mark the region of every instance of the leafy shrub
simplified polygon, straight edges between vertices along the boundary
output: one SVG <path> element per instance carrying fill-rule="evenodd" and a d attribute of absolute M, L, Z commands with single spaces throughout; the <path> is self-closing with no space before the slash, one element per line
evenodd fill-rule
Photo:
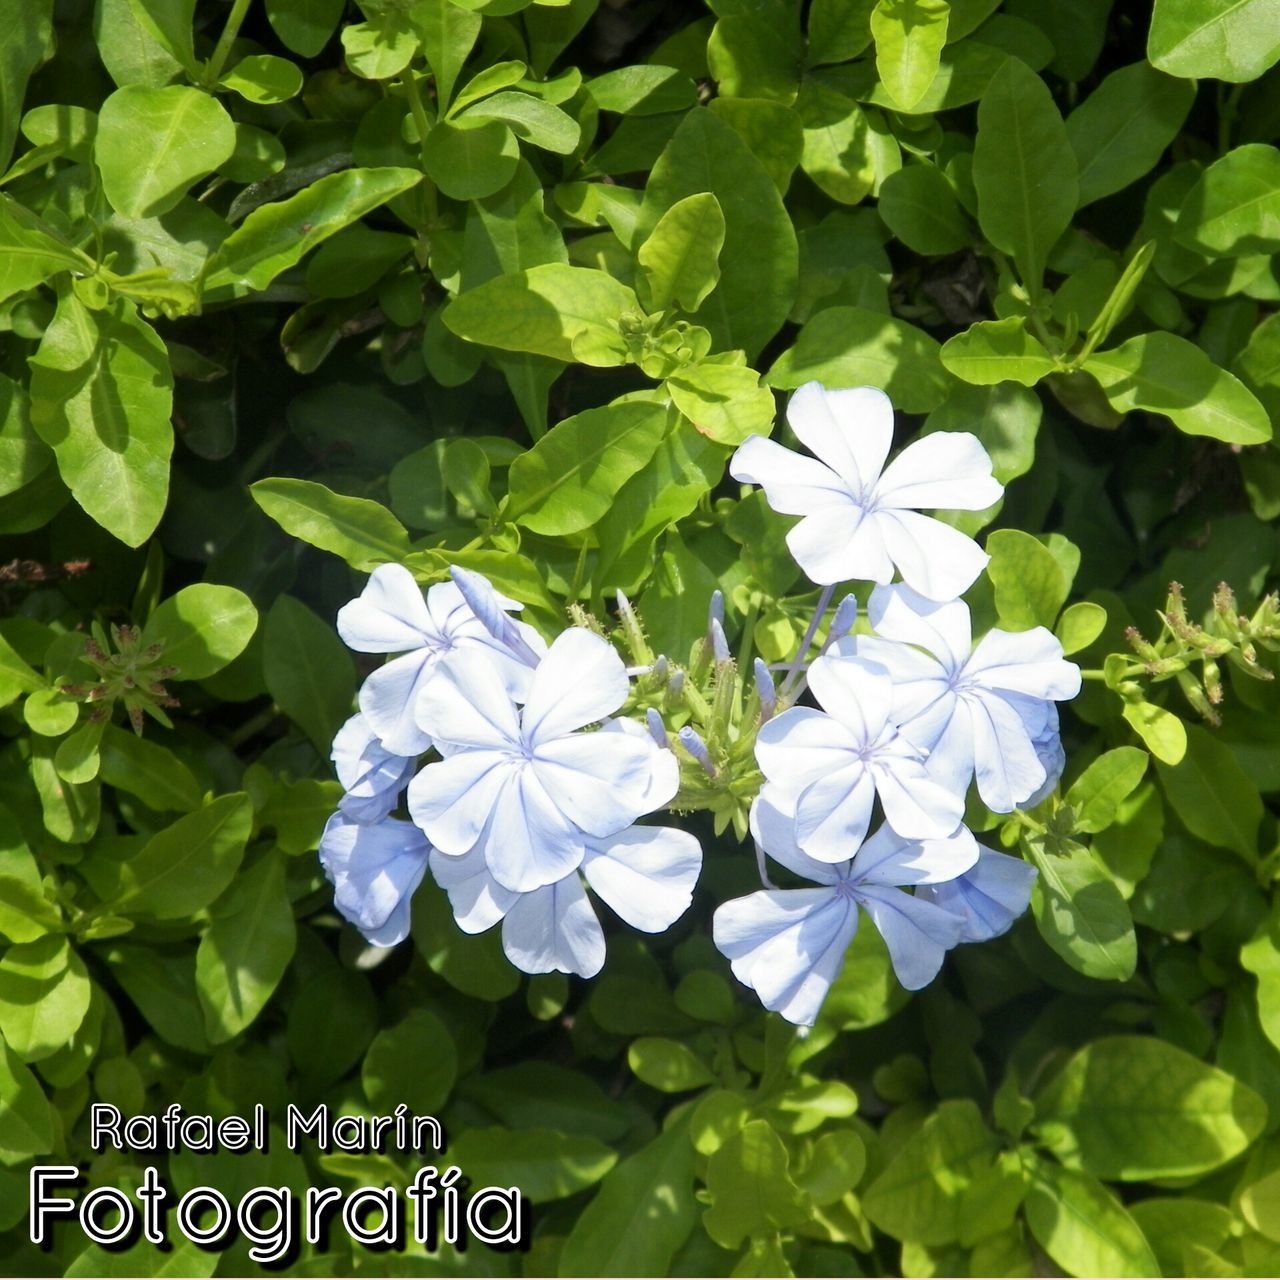
<path fill-rule="evenodd" d="M 1272 595 L 1280 473 L 1270 441 L 1280 402 L 1277 27 L 1272 0 L 1037 3 L 1033 0 L 652 0 L 4 0 L 0 60 L 0 535 L 0 1223 L 7 1274 L 256 1274 L 246 1248 L 106 1253 L 65 1222 L 44 1252 L 27 1235 L 29 1167 L 81 1162 L 92 1186 L 133 1189 L 156 1163 L 173 1189 L 406 1185 L 420 1157 L 319 1151 L 151 1155 L 89 1149 L 89 1105 L 223 1115 L 325 1104 L 358 1116 L 408 1106 L 443 1117 L 452 1161 L 477 1183 L 517 1182 L 537 1208 L 528 1251 L 375 1252 L 334 1232 L 291 1264 L 301 1274 L 1269 1274 L 1280 1265 L 1280 919 L 1275 910 L 1279 605 Z M 411 946 L 375 948 L 341 920 L 315 851 L 340 795 L 329 747 L 375 661 L 351 658 L 332 622 L 379 564 L 403 564 L 424 587 L 459 569 L 485 575 L 547 639 L 569 624 L 618 627 L 615 592 L 635 601 L 646 645 L 741 699 L 750 655 L 786 665 L 801 645 L 817 599 L 784 542 L 793 521 L 725 474 L 730 455 L 752 434 L 786 438 L 780 396 L 812 381 L 887 390 L 901 434 L 974 431 L 1007 491 L 991 509 L 941 513 L 992 558 L 968 597 L 977 630 L 1051 628 L 1086 679 L 1061 724 L 1069 762 L 1061 786 L 1031 809 L 996 815 L 971 796 L 967 824 L 1038 871 L 1030 914 L 997 941 L 952 950 L 939 980 L 913 996 L 899 986 L 879 934 L 861 928 L 812 1030 L 799 1034 L 736 981 L 712 941 L 711 910 L 760 883 L 741 836 L 752 788 L 707 785 L 685 805 L 706 859 L 692 907 L 670 933 L 645 939 L 610 922 L 608 967 L 594 982 L 515 972 L 494 933 L 462 935 L 430 876 L 413 897 Z M 733 657 L 718 663 L 704 634 L 716 591 Z"/>

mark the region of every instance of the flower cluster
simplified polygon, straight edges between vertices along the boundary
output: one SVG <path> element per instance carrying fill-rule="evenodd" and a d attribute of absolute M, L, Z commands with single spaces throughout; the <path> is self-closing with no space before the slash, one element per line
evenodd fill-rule
<path fill-rule="evenodd" d="M 502 922 L 503 947 L 511 961 L 526 972 L 566 971 L 592 977 L 604 964 L 604 936 L 582 880 L 629 924 L 649 932 L 664 930 L 687 908 L 702 864 L 699 842 L 680 829 L 635 826 L 637 818 L 669 803 L 679 786 L 676 759 L 635 722 L 611 718 L 628 696 L 629 680 L 620 658 L 606 641 L 586 629 L 569 628 L 548 647 L 533 629 L 509 616 L 521 606 L 498 595 L 484 578 L 461 569 L 423 595 L 408 570 L 387 564 L 374 571 L 363 593 L 339 613 L 338 628 L 347 645 L 359 651 L 400 653 L 363 682 L 358 712 L 336 736 L 332 758 L 346 792 L 321 841 L 321 859 L 335 887 L 335 904 L 375 945 L 392 946 L 408 934 L 410 898 L 428 869 L 448 895 L 460 928 L 475 933 Z M 406 792 L 409 821 L 390 816 Z M 437 757 L 419 766 L 418 757 L 429 750 Z"/>
<path fill-rule="evenodd" d="M 962 822 L 970 785 L 993 813 L 1032 805 L 1054 788 L 1064 766 L 1056 703 L 1077 694 L 1081 677 L 1048 630 L 988 631 L 974 643 L 970 610 L 960 598 L 988 562 L 976 542 L 920 509 L 987 509 L 1002 493 L 980 441 L 965 432 L 920 438 L 888 463 L 894 418 L 888 399 L 872 387 L 831 392 L 812 382 L 792 396 L 787 421 L 812 458 L 756 436 L 739 447 L 730 467 L 735 479 L 761 484 L 774 510 L 803 517 L 787 535 L 795 560 L 822 591 L 811 627 L 779 687 L 759 660 L 753 697 L 742 702 L 718 609 L 689 669 L 710 663 L 716 673 L 712 707 L 665 656 L 629 670 L 608 640 L 586 626 L 570 626 L 548 644 L 483 577 L 459 568 L 424 594 L 403 566 L 382 565 L 338 616 L 338 631 L 353 650 L 396 655 L 365 680 L 354 715 L 334 739 L 333 761 L 346 793 L 324 833 L 320 853 L 340 911 L 376 945 L 391 946 L 408 933 L 410 899 L 427 872 L 448 896 L 459 927 L 472 934 L 500 924 L 506 956 L 523 971 L 596 974 L 604 963 L 605 939 L 590 893 L 640 931 L 665 931 L 688 909 L 703 860 L 697 839 L 680 828 L 639 822 L 667 806 L 694 807 L 709 787 L 742 796 L 765 887 L 717 907 L 712 936 L 739 979 L 788 1020 L 813 1023 L 865 912 L 883 938 L 898 979 L 912 990 L 932 981 L 950 947 L 998 935 L 1027 907 L 1034 871 L 1025 862 L 981 846 Z M 848 596 L 822 630 L 836 583 L 871 583 L 864 611 Z M 776 887 L 767 876 L 766 857 L 810 887 Z M 641 634 L 631 607 L 623 602 L 623 628 Z"/>

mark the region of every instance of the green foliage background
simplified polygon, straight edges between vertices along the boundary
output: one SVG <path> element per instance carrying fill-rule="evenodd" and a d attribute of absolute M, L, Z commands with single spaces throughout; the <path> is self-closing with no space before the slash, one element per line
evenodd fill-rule
<path fill-rule="evenodd" d="M 137 1185 L 139 1157 L 87 1150 L 87 1105 L 241 1113 L 257 1102 L 385 1112 L 401 1101 L 444 1118 L 456 1162 L 478 1183 L 517 1181 L 538 1205 L 528 1253 L 369 1254 L 335 1237 L 294 1264 L 300 1274 L 1275 1274 L 1280 1267 L 1280 842 L 1269 802 L 1280 789 L 1275 603 L 1264 598 L 1280 553 L 1280 463 L 1269 438 L 1280 406 L 1280 4 L 1275 0 L 808 0 L 219 0 L 0 0 L 0 864 L 0 1272 L 15 1274 L 252 1274 L 245 1252 L 106 1255 L 65 1226 L 48 1254 L 26 1241 L 27 1167 L 85 1160 L 93 1184 Z M 711 906 L 754 885 L 754 861 L 733 835 L 743 796 L 708 784 L 692 819 L 708 857 L 695 907 L 670 935 L 643 942 L 617 928 L 604 975 L 591 984 L 515 974 L 493 936 L 463 937 L 431 884 L 415 900 L 413 945 L 374 952 L 335 916 L 314 848 L 339 791 L 325 757 L 359 676 L 331 621 L 375 564 L 396 559 L 430 583 L 457 563 L 485 572 L 551 633 L 574 604 L 608 623 L 616 589 L 637 600 L 653 646 L 683 661 L 720 586 L 740 656 L 790 657 L 814 603 L 781 542 L 788 523 L 723 479 L 732 447 L 773 422 L 782 393 L 810 379 L 886 387 L 911 431 L 975 430 L 1009 489 L 1001 510 L 954 516 L 994 557 L 971 602 L 986 625 L 1055 627 L 1088 679 L 1063 721 L 1069 768 L 1060 794 L 1010 821 L 971 811 L 971 824 L 1040 868 L 1033 910 L 1006 939 L 954 952 L 937 984 L 908 999 L 872 929 L 863 928 L 816 1028 L 800 1037 L 736 985 L 708 938 Z M 162 1162 L 173 1187 L 405 1183 L 411 1157 L 290 1154 L 278 1140 L 266 1156 L 178 1154 Z"/>

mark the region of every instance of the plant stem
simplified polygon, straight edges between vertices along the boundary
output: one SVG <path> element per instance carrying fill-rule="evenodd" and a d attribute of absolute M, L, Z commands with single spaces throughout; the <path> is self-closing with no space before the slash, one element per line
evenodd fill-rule
<path fill-rule="evenodd" d="M 252 0 L 234 0 L 232 8 L 220 37 L 205 67 L 203 79 L 206 87 L 211 87 L 218 82 Z"/>
<path fill-rule="evenodd" d="M 779 701 L 785 698 L 804 665 L 804 660 L 834 593 L 834 585 L 829 585 L 823 588 L 816 606 L 814 615 L 778 692 Z"/>

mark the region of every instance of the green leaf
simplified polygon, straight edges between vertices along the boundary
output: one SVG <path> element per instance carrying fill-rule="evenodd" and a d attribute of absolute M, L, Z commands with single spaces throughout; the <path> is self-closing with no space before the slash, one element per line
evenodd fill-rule
<path fill-rule="evenodd" d="M 987 1127 L 973 1101 L 952 1099 L 941 1102 L 936 1110 L 900 1148 L 863 1193 L 863 1207 L 874 1225 L 896 1238 L 926 1245 L 946 1244 L 962 1237 L 969 1208 L 966 1194 L 990 1166 L 1000 1146 L 996 1137 Z"/>
<path fill-rule="evenodd" d="M 701 309 L 698 320 L 711 332 L 719 350 L 743 349 L 750 361 L 784 323 L 795 296 L 799 255 L 794 228 L 771 177 L 740 135 L 709 110 L 693 109 L 685 116 L 650 173 L 636 229 L 636 243 L 644 243 L 664 213 L 685 197 L 705 192 L 715 194 L 724 215 L 725 237 L 719 260 L 721 276 L 717 288 Z"/>
<path fill-rule="evenodd" d="M 257 104 L 272 104 L 289 100 L 302 91 L 303 75 L 299 67 L 288 59 L 266 54 L 255 54 L 241 59 L 220 81 L 221 86 L 231 89 L 247 100 Z"/>
<path fill-rule="evenodd" d="M 0 44 L 0 173 L 7 168 L 18 131 L 19 119 L 29 77 L 46 59 L 52 51 L 54 0 L 6 0 L 0 11 L 4 24 L 5 39 Z"/>
<path fill-rule="evenodd" d="M 204 283 L 206 291 L 236 285 L 261 291 L 281 272 L 298 262 L 311 248 L 422 180 L 419 171 L 405 168 L 387 167 L 350 169 L 322 177 L 286 200 L 258 205 L 226 239 L 209 262 Z"/>
<path fill-rule="evenodd" d="M 158 812 L 189 812 L 200 807 L 202 796 L 201 787 L 189 768 L 168 749 L 131 732 L 108 725 L 104 732 L 100 749 L 99 776 L 103 783 L 138 797 L 145 805 Z"/>
<path fill-rule="evenodd" d="M 427 61 L 435 76 L 438 102 L 441 112 L 450 103 L 457 77 L 473 46 L 481 29 L 481 17 L 467 12 L 449 0 L 417 0 L 412 9 L 412 19 L 422 38 Z"/>
<path fill-rule="evenodd" d="M 51 277 L 68 270 L 84 274 L 93 269 L 92 259 L 66 242 L 32 213 L 7 195 L 0 195 L 0 300 L 50 282 Z M 6 472 L 6 491 L 12 482 Z"/>
<path fill-rule="evenodd" d="M 379 1110 L 390 1112 L 403 1103 L 414 1113 L 429 1115 L 438 1111 L 448 1099 L 457 1077 L 458 1063 L 455 1045 L 445 1024 L 428 1009 L 414 1009 L 396 1025 L 380 1031 L 369 1046 L 361 1071 L 363 1087 L 370 1104 Z"/>
<path fill-rule="evenodd" d="M 2 635 L 0 635 L 0 706 L 7 705 L 23 693 L 29 693 L 44 687 L 44 682 L 41 676 L 25 662 Z"/>
<path fill-rule="evenodd" d="M 1210 78 L 1239 83 L 1257 79 L 1280 58 L 1280 9 L 1270 0 L 1156 0 L 1148 36 L 1147 55 L 1153 65 L 1166 73 L 1190 79 Z"/>
<path fill-rule="evenodd" d="M 581 131 L 577 123 L 561 109 L 533 95 L 515 91 L 501 91 L 485 98 L 465 110 L 456 118 L 459 122 L 481 120 L 502 122 L 518 137 L 544 150 L 563 155 L 571 154 L 578 147 Z"/>
<path fill-rule="evenodd" d="M 1128 187 L 1151 170 L 1180 131 L 1195 97 L 1194 85 L 1156 72 L 1145 62 L 1139 62 L 1112 72 L 1068 117 L 1065 129 L 1079 168 L 1079 203 L 1081 207 Z"/>
<path fill-rule="evenodd" d="M 946 43 L 950 7 L 946 0 L 879 0 L 870 17 L 870 26 L 876 48 L 876 65 L 882 84 L 901 109 L 909 111 L 919 103 L 937 75 L 941 53 Z"/>
<path fill-rule="evenodd" d="M 729 1138 L 709 1157 L 705 1179 L 712 1206 L 703 1213 L 703 1225 L 713 1240 L 724 1248 L 737 1248 L 748 1237 L 803 1224 L 809 1219 L 809 1204 L 790 1176 L 788 1151 L 770 1125 L 765 1120 L 752 1120 Z"/>
<path fill-rule="evenodd" d="M 196 989 L 204 1012 L 207 1035 L 211 1044 L 221 1044 L 239 1034 L 254 1021 L 278 985 L 294 953 L 296 937 L 293 911 L 286 891 L 283 855 L 272 851 L 238 877 L 211 907 L 211 922 L 200 941 L 196 956 Z"/>
<path fill-rule="evenodd" d="M 373 20 L 344 27 L 341 34 L 346 63 L 353 73 L 365 79 L 378 80 L 391 79 L 405 70 L 418 50 L 419 40 L 407 14 L 391 10 L 376 14 Z"/>
<path fill-rule="evenodd" d="M 30 403 L 27 391 L 21 384 L 0 373 L 0 498 L 15 493 L 45 473 L 53 464 L 53 454 L 35 432 L 30 423 Z M 0 657 L 0 706 L 5 700 L 4 660 Z M 0 220 L 3 216 L 3 202 L 0 200 Z"/>
<path fill-rule="evenodd" d="M 490 196 L 500 191 L 511 181 L 521 157 L 513 130 L 498 120 L 488 120 L 465 128 L 443 120 L 433 126 L 423 147 L 423 161 L 428 175 L 445 194 L 459 200 L 474 200 Z"/>
<path fill-rule="evenodd" d="M 397 233 L 373 230 L 357 222 L 325 242 L 308 263 L 306 278 L 308 289 L 314 296 L 324 298 L 345 298 L 357 296 L 378 283 L 389 269 L 406 257 L 412 251 L 413 242 L 410 237 Z"/>
<path fill-rule="evenodd" d="M 1159 332 L 1132 337 L 1118 348 L 1091 355 L 1083 367 L 1099 381 L 1112 407 L 1123 414 L 1138 409 L 1166 415 L 1184 433 L 1215 438 L 1231 444 L 1260 444 L 1272 438 L 1272 425 L 1263 407 L 1236 377 L 1214 364 L 1198 346 L 1171 333 Z"/>
<path fill-rule="evenodd" d="M 715 1083 L 715 1077 L 698 1056 L 684 1043 L 658 1037 L 642 1037 L 632 1042 L 628 1050 L 628 1063 L 632 1071 L 641 1081 L 663 1092 L 678 1093 L 701 1088 Z"/>
<path fill-rule="evenodd" d="M 875 188 L 877 175 L 876 158 L 873 151 L 869 116 L 856 102 L 835 88 L 817 80 L 806 80 L 794 105 L 802 126 L 801 166 L 818 187 L 834 200 L 851 205 L 859 203 Z"/>
<path fill-rule="evenodd" d="M 1089 977 L 1104 980 L 1125 981 L 1133 975 L 1137 959 L 1136 935 L 1128 904 L 1096 855 L 1079 843 L 1070 840 L 1062 851 L 1049 850 L 1044 839 L 1032 837 L 1024 842 L 1040 875 L 1033 888 L 1031 906 L 1042 937 L 1070 966 Z"/>
<path fill-rule="evenodd" d="M 1238 147 L 1205 169 L 1182 203 L 1174 229 L 1174 236 L 1179 243 L 1208 256 L 1238 257 L 1250 254 L 1274 252 L 1280 244 L 1280 151 L 1261 142 Z"/>
<path fill-rule="evenodd" d="M 1091 602 L 1077 602 L 1064 610 L 1058 620 L 1055 633 L 1063 646 L 1064 655 L 1069 656 L 1087 648 L 1101 635 L 1107 620 L 1107 612 L 1102 606 Z"/>
<path fill-rule="evenodd" d="M 241 861 L 252 824 L 252 807 L 248 794 L 236 793 L 216 799 L 203 808 L 183 817 L 151 837 L 137 854 L 109 869 L 116 888 L 108 904 L 113 914 L 138 914 L 164 920 L 187 917 L 215 900 L 229 885 Z"/>
<path fill-rule="evenodd" d="M 209 583 L 200 583 L 184 588 L 161 603 L 149 617 L 143 631 L 142 645 L 162 644 L 163 665 L 177 667 L 176 680 L 203 679 L 219 671 L 243 652 L 257 629 L 258 614 L 250 599 L 237 588 Z"/>
<path fill-rule="evenodd" d="M 641 300 L 649 312 L 662 312 L 674 303 L 687 313 L 695 313 L 719 281 L 719 257 L 725 239 L 725 220 L 715 194 L 703 192 L 678 201 L 665 211 L 648 237 L 636 252 L 639 268 L 637 284 Z"/>
<path fill-rule="evenodd" d="M 268 689 L 278 706 L 301 727 L 322 757 L 327 757 L 335 733 L 351 712 L 356 679 L 353 659 L 332 628 L 296 598 L 282 594 L 265 617 L 263 628 L 263 674 Z"/>
<path fill-rule="evenodd" d="M 444 892 L 428 882 L 424 882 L 414 895 L 411 919 L 411 935 L 415 945 L 430 969 L 463 994 L 494 1003 L 514 993 L 520 984 L 520 975 L 503 953 L 498 930 L 476 935 L 465 933 L 455 927 L 451 908 Z"/>
<path fill-rule="evenodd" d="M 662 405 L 632 401 L 588 410 L 556 425 L 535 446 L 512 462 L 509 476 L 510 518 L 537 533 L 561 536 L 588 528 L 605 515 L 620 488 L 650 461 L 665 432 L 669 415 Z"/>
<path fill-rule="evenodd" d="M 6 1045 L 28 1063 L 49 1057 L 69 1041 L 87 1014 L 92 988 L 85 964 L 63 935 L 48 934 L 33 941 L 9 947 L 0 961 L 0 1029 Z"/>
<path fill-rule="evenodd" d="M 1126 703 L 1122 710 L 1123 717 L 1135 730 L 1155 757 L 1166 764 L 1175 765 L 1181 761 L 1187 749 L 1187 734 L 1185 725 L 1176 715 L 1159 706 L 1143 701 Z"/>
<path fill-rule="evenodd" d="M 68 1278 L 96 1278 L 106 1280 L 113 1277 L 126 1278 L 145 1277 L 149 1280 L 172 1277 L 176 1280 L 202 1280 L 213 1275 L 218 1262 L 218 1254 L 206 1250 L 191 1241 L 179 1236 L 165 1253 L 143 1241 L 123 1252 L 92 1244 L 72 1258 L 64 1274 Z"/>
<path fill-rule="evenodd" d="M 1046 84 L 1019 59 L 1009 58 L 994 75 L 978 107 L 978 129 L 973 158 L 973 179 L 977 193 L 979 223 L 994 247 L 1014 256 L 1024 284 L 1038 295 L 1049 251 L 1070 222 L 1078 201 L 1077 164 L 1061 117 Z"/>
<path fill-rule="evenodd" d="M 793 390 L 811 379 L 836 387 L 866 385 L 881 387 L 890 397 L 897 409 L 909 413 L 926 413 L 936 408 L 945 397 L 949 380 L 939 358 L 939 344 L 921 329 L 888 315 L 855 307 L 839 306 L 820 311 L 802 327 L 794 344 L 777 359 L 764 379 L 769 385 Z"/>
<path fill-rule="evenodd" d="M 6 1043 L 0 1042 L 0 1149 L 18 1154 L 38 1155 L 52 1151 L 54 1142 L 51 1108 L 37 1079 Z"/>
<path fill-rule="evenodd" d="M 1036 1136 L 1070 1169 L 1081 1169 L 1104 1180 L 1142 1181 L 1199 1176 L 1237 1157 L 1261 1134 L 1267 1118 L 1265 1105 L 1254 1091 L 1220 1069 L 1207 1065 L 1183 1050 L 1152 1036 L 1112 1036 L 1093 1040 L 1078 1051 L 1036 1095 Z"/>
<path fill-rule="evenodd" d="M 681 370 L 667 378 L 666 387 L 675 405 L 703 435 L 719 444 L 734 447 L 753 434 L 769 435 L 776 415 L 775 397 L 769 389 L 761 385 L 759 376 L 755 370 L 743 366 L 705 362 Z"/>
<path fill-rule="evenodd" d="M 1230 747 L 1199 725 L 1186 727 L 1186 751 L 1180 762 L 1172 765 L 1157 760 L 1157 769 L 1167 800 L 1191 833 L 1211 844 L 1232 850 L 1251 863 L 1257 861 L 1259 829 L 1263 814 L 1263 806 L 1257 788 L 1243 771 Z"/>
<path fill-rule="evenodd" d="M 165 1042 L 198 1054 L 209 1054 L 210 1048 L 204 1030 L 203 1012 L 198 1002 L 195 984 L 195 949 L 177 952 L 152 945 L 118 944 L 106 951 L 104 957 L 111 974 L 148 1023 Z M 232 875 L 232 870 L 215 892 L 220 892 Z"/>
<path fill-rule="evenodd" d="M 634 64 L 619 67 L 586 81 L 585 90 L 600 110 L 632 116 L 643 116 L 683 110 L 692 107 L 696 101 L 696 87 L 689 76 L 670 66 Z"/>
<path fill-rule="evenodd" d="M 56 313 L 31 361 L 31 423 L 43 441 L 54 450 L 60 474 L 81 507 L 104 528 L 130 546 L 138 546 L 153 533 L 167 504 L 171 448 L 172 377 L 165 345 L 152 328 L 138 318 L 133 302 L 123 298 L 101 311 L 89 311 L 70 288 L 60 294 Z"/>
<path fill-rule="evenodd" d="M 196 180 L 212 172 L 232 156 L 236 143 L 235 126 L 220 103 L 200 90 L 182 86 L 154 88 L 129 84 L 109 96 L 101 107 L 94 153 L 105 193 L 114 210 L 127 217 L 155 216 L 172 208 Z"/>
<path fill-rule="evenodd" d="M 266 0 L 266 12 L 269 23 L 277 36 L 293 52 L 305 58 L 315 57 L 336 31 L 345 6 L 345 0 Z"/>
<path fill-rule="evenodd" d="M 1147 1240 L 1133 1218 L 1111 1192 L 1092 1177 L 1037 1159 L 1032 1167 L 1032 1182 L 1025 1200 L 1025 1215 L 1032 1234 L 1049 1256 L 1071 1276 L 1147 1277 L 1160 1274 L 1159 1266 Z"/>
<path fill-rule="evenodd" d="M 1106 752 L 1094 759 L 1066 793 L 1065 802 L 1073 809 L 1075 831 L 1087 833 L 1099 832 L 1110 826 L 1115 819 L 1118 807 L 1137 787 L 1145 774 L 1149 758 L 1147 753 L 1135 747 L 1121 746 Z"/>
<path fill-rule="evenodd" d="M 991 559 L 986 572 L 994 587 L 997 615 L 1000 626 L 1007 630 L 1022 631 L 1037 626 L 1052 628 L 1071 588 L 1071 581 L 1054 555 L 1039 539 L 1017 529 L 1001 529 L 989 535 L 984 546 Z"/>
<path fill-rule="evenodd" d="M 921 162 L 908 165 L 887 177 L 880 188 L 878 207 L 880 215 L 895 237 L 914 252 L 934 256 L 954 253 L 966 247 L 974 237 L 969 222 L 950 183 L 941 171 L 933 165 Z"/>
<path fill-rule="evenodd" d="M 1011 380 L 1029 388 L 1058 367 L 1058 363 L 1040 341 L 1027 331 L 1024 319 L 1017 315 L 1000 320 L 976 322 L 964 332 L 950 339 L 941 349 L 940 357 L 944 367 L 961 379 L 974 385 L 992 385 Z"/>
<path fill-rule="evenodd" d="M 249 487 L 251 495 L 260 508 L 290 535 L 340 557 L 358 572 L 370 572 L 380 564 L 399 561 L 409 553 L 409 537 L 403 526 L 386 508 L 371 500 L 338 494 L 318 482 L 279 477 L 260 480 Z"/>
<path fill-rule="evenodd" d="M 1242 967 L 1257 978 L 1256 1000 L 1257 1018 L 1262 1031 L 1273 1046 L 1280 1048 L 1280 913 L 1274 906 L 1258 930 L 1240 949 L 1240 962 Z"/>
<path fill-rule="evenodd" d="M 517 1186 L 535 1205 L 569 1196 L 600 1181 L 617 1163 L 617 1154 L 599 1140 L 583 1134 L 565 1134 L 545 1128 L 511 1130 L 496 1128 L 467 1128 L 450 1145 L 450 1159 L 459 1165 L 475 1186 Z"/>
<path fill-rule="evenodd" d="M 841 63 L 854 58 L 871 44 L 870 16 L 878 0 L 813 0 L 808 16 L 809 57 L 814 64 Z"/>
<path fill-rule="evenodd" d="M 510 351 L 525 351 L 569 362 L 603 365 L 623 364 L 625 353 L 617 322 L 622 314 L 639 310 L 634 292 L 603 271 L 550 263 L 495 278 L 463 293 L 445 308 L 442 316 L 448 328 L 466 340 Z"/>

